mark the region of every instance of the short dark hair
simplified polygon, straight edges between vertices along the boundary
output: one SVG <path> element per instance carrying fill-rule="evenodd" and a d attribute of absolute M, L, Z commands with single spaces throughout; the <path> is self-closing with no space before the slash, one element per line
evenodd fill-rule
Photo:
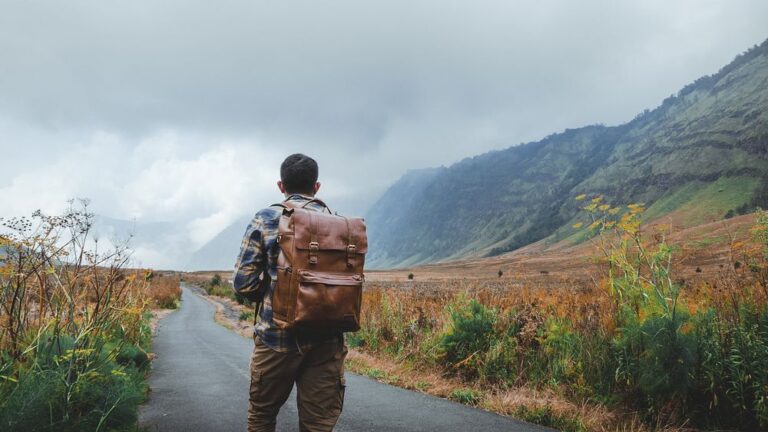
<path fill-rule="evenodd" d="M 317 181 L 319 173 L 318 163 L 310 157 L 300 153 L 289 155 L 282 163 L 280 169 L 280 174 L 282 183 L 287 193 L 291 193 L 314 194 L 314 186 Z"/>

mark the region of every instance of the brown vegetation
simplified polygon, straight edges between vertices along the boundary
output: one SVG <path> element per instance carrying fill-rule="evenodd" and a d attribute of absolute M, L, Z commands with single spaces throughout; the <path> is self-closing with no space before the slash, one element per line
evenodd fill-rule
<path fill-rule="evenodd" d="M 150 271 L 149 283 L 145 285 L 145 292 L 147 296 L 152 302 L 152 306 L 156 308 L 167 309 L 173 309 L 178 307 L 178 302 L 181 296 L 180 279 L 179 275 L 171 273 L 172 274 L 155 273 Z"/>
<path fill-rule="evenodd" d="M 149 364 L 147 352 L 150 342 L 148 306 L 172 306 L 178 297 L 178 278 L 156 277 L 151 271 L 125 268 L 131 255 L 125 244 L 109 250 L 99 249 L 98 241 L 90 237 L 93 215 L 87 211 L 87 203 L 83 201 L 79 207 L 74 206 L 61 216 L 48 216 L 38 212 L 30 218 L 18 218 L 0 221 L 6 234 L 0 238 L 0 430 L 57 430 L 64 431 L 130 428 L 136 419 L 137 407 L 145 393 L 144 375 Z"/>
<path fill-rule="evenodd" d="M 717 241 L 690 231 L 686 237 L 669 233 L 669 226 L 657 225 L 639 229 L 640 206 L 631 206 L 625 213 L 595 214 L 594 228 L 601 232 L 589 246 L 578 246 L 593 252 L 573 277 L 562 271 L 575 259 L 550 260 L 547 274 L 537 265 L 504 268 L 502 278 L 497 275 L 498 262 L 477 267 L 479 275 L 466 276 L 472 264 L 458 263 L 429 266 L 398 272 L 371 272 L 363 299 L 364 328 L 348 340 L 365 354 L 353 357 L 352 365 L 361 372 L 399 385 L 437 375 L 454 389 L 449 391 L 442 384 L 429 392 L 567 430 L 636 430 L 703 427 L 721 424 L 756 430 L 768 424 L 765 390 L 768 353 L 767 215 L 743 217 L 736 225 L 714 224 L 699 230 L 719 237 Z M 411 271 L 416 275 L 413 281 L 405 278 Z M 671 246 L 667 239 L 675 239 L 677 246 Z M 455 272 L 442 273 L 447 266 Z M 711 262 L 701 258 L 716 256 Z"/>

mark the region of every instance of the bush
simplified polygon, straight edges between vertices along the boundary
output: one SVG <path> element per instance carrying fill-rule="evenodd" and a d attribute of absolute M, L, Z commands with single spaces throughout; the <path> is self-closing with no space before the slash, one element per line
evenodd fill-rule
<path fill-rule="evenodd" d="M 502 383 L 508 382 L 514 380 L 517 372 L 515 367 L 517 355 L 516 354 L 517 348 L 516 339 L 503 336 L 497 339 L 494 339 L 488 350 L 482 357 L 481 368 L 479 372 L 481 378 L 487 382 Z"/>
<path fill-rule="evenodd" d="M 684 287 L 674 272 L 678 251 L 664 242 L 664 235 L 642 238 L 639 219 L 643 206 L 628 206 L 626 210 L 611 207 L 594 200 L 587 206 L 606 215 L 593 218 L 599 232 L 593 237 L 607 257 L 604 277 L 597 286 L 556 289 L 502 285 L 494 277 L 490 287 L 467 286 L 467 281 L 448 280 L 438 290 L 368 289 L 363 296 L 362 330 L 346 336 L 350 345 L 448 375 L 464 379 L 467 386 L 480 385 L 504 388 L 523 385 L 559 395 L 577 406 L 601 404 L 613 412 L 616 423 L 601 425 L 591 421 L 588 428 L 612 430 L 645 430 L 663 425 L 711 429 L 767 430 L 768 424 L 768 225 L 768 213 L 759 211 L 751 233 L 755 242 L 734 241 L 731 263 L 720 265 L 720 276 L 711 283 L 696 277 Z M 588 429 L 579 419 L 546 406 L 520 409 L 516 415 L 530 421 L 569 431 Z M 451 399 L 475 405 L 481 396 L 474 390 L 463 388 L 449 394 Z M 641 416 L 625 422 L 620 415 L 629 412 Z"/>
<path fill-rule="evenodd" d="M 120 350 L 115 360 L 109 360 L 109 347 L 115 347 L 115 342 L 103 345 L 103 349 L 72 376 L 68 360 L 73 354 L 71 337 L 53 338 L 47 337 L 48 343 L 42 345 L 35 355 L 35 361 L 17 370 L 17 382 L 10 385 L 6 383 L 0 386 L 0 431 L 54 431 L 115 430 L 130 428 L 137 421 L 137 406 L 143 401 L 146 390 L 143 373 L 134 365 L 138 363 L 146 367 L 148 363 L 145 352 L 135 347 Z M 61 378 L 70 375 L 70 382 Z"/>
<path fill-rule="evenodd" d="M 478 392 L 471 389 L 457 389 L 452 391 L 449 397 L 454 400 L 460 403 L 470 405 L 476 405 L 481 399 L 482 395 Z"/>
<path fill-rule="evenodd" d="M 741 308 L 738 321 L 723 320 L 712 308 L 696 316 L 695 333 L 697 341 L 697 351 L 702 353 L 700 367 L 695 376 L 696 386 L 689 401 L 691 411 L 696 411 L 701 406 L 709 406 L 712 413 L 723 419 L 728 419 L 740 428 L 753 430 L 768 425 L 768 394 L 765 390 L 768 386 L 768 311 L 764 311 L 762 316 L 749 308 Z"/>
<path fill-rule="evenodd" d="M 492 341 L 497 314 L 496 310 L 487 308 L 476 300 L 472 299 L 468 303 L 455 305 L 450 313 L 449 330 L 442 336 L 441 348 L 447 362 L 452 365 L 469 372 L 476 371 L 482 357 L 490 348 Z"/>
<path fill-rule="evenodd" d="M 212 295 L 217 296 L 228 298 L 236 301 L 235 291 L 230 286 L 226 286 L 221 284 L 216 285 L 207 285 L 205 289 L 208 295 Z"/>
<path fill-rule="evenodd" d="M 0 229 L 8 233 L 0 237 L 0 247 L 5 253 L 0 259 L 0 302 L 4 312 L 0 329 L 0 431 L 59 431 L 128 430 L 135 426 L 138 405 L 145 397 L 144 371 L 149 363 L 144 349 L 150 338 L 147 307 L 152 301 L 150 284 L 168 279 L 147 271 L 124 269 L 130 253 L 124 244 L 109 250 L 92 251 L 85 246 L 93 243 L 89 235 L 94 215 L 87 211 L 87 201 L 81 201 L 79 209 L 73 206 L 62 216 L 48 216 L 38 211 L 30 218 L 0 219 Z"/>
<path fill-rule="evenodd" d="M 580 348 L 583 343 L 583 339 L 572 330 L 569 321 L 550 316 L 544 324 L 541 338 L 541 348 L 540 359 L 537 363 L 543 380 L 547 380 L 552 384 L 566 383 L 571 384 L 584 384 L 579 380 L 583 379 L 582 370 L 581 352 Z"/>
<path fill-rule="evenodd" d="M 360 331 L 352 333 L 345 333 L 345 340 L 347 345 L 351 348 L 358 348 L 363 347 L 365 343 L 365 339 Z"/>
<path fill-rule="evenodd" d="M 134 345 L 124 345 L 118 352 L 115 359 L 117 363 L 121 365 L 134 367 L 139 370 L 145 371 L 149 368 L 150 362 L 149 357 L 145 351 L 139 347 Z"/>
<path fill-rule="evenodd" d="M 236 292 L 234 294 L 234 298 L 237 303 L 244 306 L 249 307 L 253 306 L 253 302 Z"/>
<path fill-rule="evenodd" d="M 625 383 L 627 391 L 635 394 L 636 402 L 656 412 L 669 405 L 672 401 L 685 399 L 693 387 L 692 377 L 697 363 L 695 335 L 681 332 L 681 327 L 689 322 L 686 316 L 675 320 L 661 316 L 653 316 L 641 322 L 631 322 L 621 329 L 614 342 L 618 358 L 617 381 Z"/>
<path fill-rule="evenodd" d="M 521 406 L 516 410 L 514 415 L 522 420 L 541 425 L 551 427 L 563 432 L 586 432 L 588 429 L 579 419 L 566 416 L 555 413 L 551 406 L 547 405 L 546 406 L 534 408 L 529 408 L 525 406 Z"/>

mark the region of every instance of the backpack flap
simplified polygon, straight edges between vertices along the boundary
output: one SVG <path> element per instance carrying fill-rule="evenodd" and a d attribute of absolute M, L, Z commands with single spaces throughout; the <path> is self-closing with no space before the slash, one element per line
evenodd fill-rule
<path fill-rule="evenodd" d="M 324 269 L 328 264 L 337 271 L 344 271 L 344 267 L 349 268 L 359 266 L 362 270 L 362 259 L 367 252 L 368 246 L 365 223 L 362 218 L 347 218 L 340 216 L 298 209 L 294 209 L 290 218 L 292 227 L 294 232 L 293 245 L 299 255 L 306 256 L 310 266 L 316 266 L 322 258 L 326 258 L 321 265 Z M 336 266 L 327 259 L 332 257 L 332 261 L 343 258 L 344 266 Z"/>

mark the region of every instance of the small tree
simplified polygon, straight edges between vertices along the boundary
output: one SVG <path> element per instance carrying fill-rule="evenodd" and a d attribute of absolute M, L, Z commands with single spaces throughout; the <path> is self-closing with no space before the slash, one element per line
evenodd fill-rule
<path fill-rule="evenodd" d="M 407 280 L 412 280 L 414 279 L 414 275 L 413 273 L 409 273 L 407 277 L 409 279 Z"/>
<path fill-rule="evenodd" d="M 220 275 L 218 274 L 216 274 L 212 277 L 211 282 L 211 286 L 217 286 L 221 285 L 222 280 Z"/>
<path fill-rule="evenodd" d="M 500 269 L 498 272 L 498 276 L 500 279 L 503 275 L 503 271 Z"/>

